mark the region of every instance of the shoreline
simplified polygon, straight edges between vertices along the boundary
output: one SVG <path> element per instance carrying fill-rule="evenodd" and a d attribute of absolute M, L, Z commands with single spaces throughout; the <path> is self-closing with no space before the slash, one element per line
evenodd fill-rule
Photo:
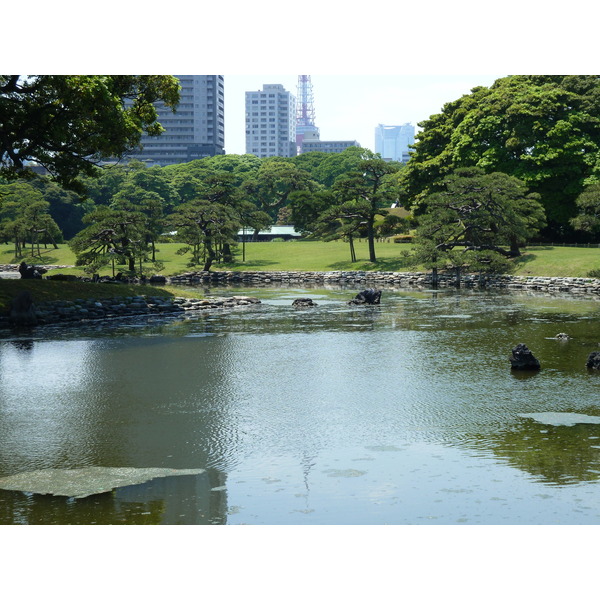
<path fill-rule="evenodd" d="M 258 287 L 283 286 L 304 286 L 315 288 L 333 286 L 351 289 L 357 292 L 370 288 L 431 290 L 438 289 L 473 289 L 519 291 L 554 294 L 558 293 L 581 297 L 600 297 L 600 279 L 590 278 L 544 277 L 500 275 L 481 275 L 466 274 L 461 276 L 459 286 L 455 274 L 437 274 L 438 286 L 434 289 L 432 273 L 344 271 L 314 272 L 308 271 L 197 271 L 169 277 L 158 277 L 154 284 L 180 285 L 194 287 L 200 285 L 233 286 L 238 285 Z M 139 296 L 124 296 L 118 294 L 111 298 L 92 298 L 84 300 L 58 300 L 35 303 L 29 316 L 31 326 L 61 323 L 74 323 L 94 320 L 168 313 L 184 313 L 192 310 L 221 309 L 260 303 L 257 298 L 239 295 L 228 298 L 213 297 L 200 300 L 179 297 Z M 8 313 L 0 316 L 0 329 L 16 326 Z"/>

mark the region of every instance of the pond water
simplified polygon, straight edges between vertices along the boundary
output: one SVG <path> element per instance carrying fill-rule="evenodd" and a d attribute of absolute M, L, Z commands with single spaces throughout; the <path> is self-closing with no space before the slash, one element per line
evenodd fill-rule
<path fill-rule="evenodd" d="M 600 300 L 460 290 L 434 291 L 384 290 L 381 306 L 348 306 L 357 290 L 246 288 L 241 293 L 259 297 L 263 303 L 225 312 L 204 312 L 175 317 L 124 320 L 77 326 L 48 326 L 0 337 L 0 477 L 48 468 L 119 467 L 203 469 L 199 474 L 162 478 L 79 499 L 0 489 L 0 524 L 600 524 L 600 378 L 585 368 L 586 357 L 600 346 Z M 513 346 L 524 342 L 543 365 L 535 374 L 511 371 L 508 359 Z M 297 310 L 290 305 L 297 297 L 311 297 L 319 306 Z M 211 295 L 237 294 L 240 289 L 211 289 Z M 561 331 L 571 336 L 567 342 L 554 339 Z"/>

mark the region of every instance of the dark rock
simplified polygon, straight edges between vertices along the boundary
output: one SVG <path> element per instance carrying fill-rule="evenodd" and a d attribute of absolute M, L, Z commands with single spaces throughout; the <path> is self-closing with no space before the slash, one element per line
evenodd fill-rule
<path fill-rule="evenodd" d="M 151 284 L 166 284 L 167 280 L 165 276 L 154 275 L 150 277 L 149 282 Z"/>
<path fill-rule="evenodd" d="M 512 369 L 529 370 L 540 370 L 540 362 L 532 353 L 525 344 L 520 343 L 512 351 L 512 356 L 508 358 L 510 359 Z"/>
<path fill-rule="evenodd" d="M 9 322 L 15 325 L 33 325 L 37 324 L 36 310 L 30 292 L 25 290 L 20 292 L 12 301 L 9 316 Z"/>
<path fill-rule="evenodd" d="M 348 303 L 353 305 L 362 304 L 367 304 L 371 305 L 380 304 L 381 294 L 382 294 L 381 290 L 377 290 L 373 288 L 371 288 L 361 292 L 352 300 Z"/>
<path fill-rule="evenodd" d="M 24 261 L 20 263 L 18 270 L 20 274 L 22 279 L 41 279 L 43 273 L 46 273 L 46 269 L 38 268 L 32 265 L 28 266 Z"/>
<path fill-rule="evenodd" d="M 50 280 L 63 281 L 77 281 L 78 277 L 74 275 L 64 274 L 59 274 L 48 275 L 46 278 Z"/>
<path fill-rule="evenodd" d="M 600 370 L 600 352 L 596 351 L 590 354 L 587 359 L 586 366 L 589 370 L 590 369 Z"/>
<path fill-rule="evenodd" d="M 318 304 L 314 302 L 311 298 L 298 298 L 293 301 L 292 306 L 297 308 L 312 307 L 318 306 Z"/>

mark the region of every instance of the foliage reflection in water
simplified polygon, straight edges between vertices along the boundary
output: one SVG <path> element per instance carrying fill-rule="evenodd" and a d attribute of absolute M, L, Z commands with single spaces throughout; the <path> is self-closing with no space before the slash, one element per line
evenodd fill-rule
<path fill-rule="evenodd" d="M 526 416 L 536 413 L 572 413 L 600 417 L 597 389 L 600 379 L 584 367 L 587 355 L 598 347 L 598 300 L 469 291 L 417 292 L 384 290 L 381 306 L 357 307 L 346 304 L 354 294 L 345 289 L 261 289 L 241 292 L 262 298 L 262 305 L 229 311 L 66 327 L 44 327 L 0 342 L 0 476 L 46 468 L 109 466 L 208 469 L 205 475 L 161 479 L 76 501 L 0 490 L 1 523 L 416 523 L 600 523 L 600 507 L 595 499 L 600 471 L 600 424 L 545 424 Z M 543 364 L 540 373 L 511 373 L 508 356 L 518 342 L 526 343 Z M 290 305 L 295 297 L 313 297 L 318 307 L 297 310 Z M 568 342 L 554 339 L 558 332 L 569 333 Z M 241 293 L 220 289 L 219 295 Z"/>

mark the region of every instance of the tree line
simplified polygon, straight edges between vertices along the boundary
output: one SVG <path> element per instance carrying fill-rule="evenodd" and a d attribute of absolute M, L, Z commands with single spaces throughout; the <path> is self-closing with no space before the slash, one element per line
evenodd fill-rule
<path fill-rule="evenodd" d="M 71 87 L 54 78 L 42 85 L 44 104 L 37 98 L 29 111 L 24 109 L 36 90 L 18 94 L 13 76 L 0 76 L 0 116 L 7 115 L 8 133 L 0 142 L 0 239 L 14 245 L 16 255 L 68 239 L 79 263 L 92 272 L 108 264 L 123 264 L 130 273 L 142 262 L 151 261 L 160 269 L 155 246 L 166 232 L 182 244 L 191 264 L 209 270 L 215 262 L 232 262 L 240 228 L 258 231 L 272 224 L 292 224 L 309 238 L 347 241 L 351 260 L 355 261 L 354 240 L 367 239 L 370 261 L 377 262 L 375 239 L 412 231 L 415 244 L 414 259 L 434 270 L 451 268 L 484 271 L 507 271 L 527 239 L 579 240 L 600 230 L 600 84 L 597 76 L 511 76 L 497 80 L 490 88 L 480 87 L 444 106 L 441 112 L 418 124 L 421 129 L 407 165 L 382 160 L 379 156 L 358 147 L 336 154 L 313 152 L 294 157 L 260 159 L 251 155 L 223 155 L 165 167 L 148 167 L 134 160 L 98 167 L 90 157 L 92 146 L 74 144 L 86 131 L 78 127 L 74 137 L 57 128 L 48 131 L 55 151 L 47 151 L 48 142 L 36 156 L 34 143 L 16 142 L 32 130 L 18 120 L 39 119 L 53 94 L 75 115 L 100 98 L 110 98 L 111 115 L 101 110 L 90 132 L 97 138 L 110 137 L 94 155 L 97 159 L 126 153 L 142 130 L 161 133 L 150 104 L 159 97 L 177 107 L 171 80 L 125 78 L 117 84 L 108 78 L 72 78 Z M 27 157 L 45 165 L 50 175 L 33 177 L 18 152 L 27 147 Z M 127 131 L 114 134 L 102 128 L 103 119 L 113 118 L 119 115 Z M 76 106 L 83 93 L 84 106 Z M 391 206 L 403 206 L 401 214 Z"/>

